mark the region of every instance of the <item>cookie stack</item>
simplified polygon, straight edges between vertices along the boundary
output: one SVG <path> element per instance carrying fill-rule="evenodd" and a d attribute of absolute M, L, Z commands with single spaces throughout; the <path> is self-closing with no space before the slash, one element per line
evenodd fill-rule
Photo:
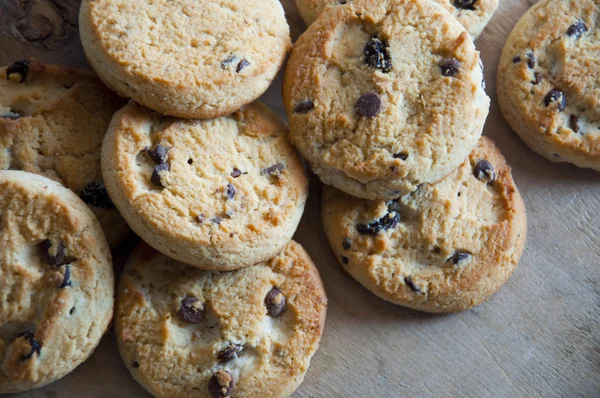
<path fill-rule="evenodd" d="M 386 300 L 415 309 L 432 312 L 449 312 L 466 310 L 484 301 L 504 284 L 518 264 L 526 240 L 526 217 L 524 205 L 512 178 L 510 168 L 492 141 L 481 137 L 489 106 L 483 78 L 483 66 L 470 34 L 476 35 L 480 30 L 467 11 L 458 11 L 458 20 L 447 10 L 449 4 L 412 0 L 356 1 L 325 8 L 325 1 L 297 1 L 309 21 L 313 11 L 326 8 L 295 44 L 285 74 L 283 94 L 285 107 L 289 117 L 291 139 L 325 185 L 322 198 L 322 211 L 324 227 L 334 252 L 344 268 L 365 287 Z"/>
<path fill-rule="evenodd" d="M 0 315 L 0 393 L 21 391 L 47 384 L 71 371 L 91 354 L 112 319 L 114 290 L 110 250 L 127 236 L 128 226 L 144 240 L 131 254 L 119 281 L 114 322 L 121 356 L 134 378 L 156 397 L 288 396 L 300 385 L 319 343 L 324 325 L 327 301 L 319 273 L 304 249 L 291 239 L 303 213 L 309 188 L 303 162 L 288 141 L 288 129 L 275 113 L 256 100 L 268 88 L 292 46 L 282 5 L 277 0 L 252 0 L 241 3 L 217 0 L 163 0 L 140 3 L 118 0 L 83 0 L 80 12 L 80 29 L 83 48 L 97 76 L 66 68 L 21 60 L 1 70 L 6 79 L 1 83 L 0 156 L 0 275 L 3 306 Z"/>

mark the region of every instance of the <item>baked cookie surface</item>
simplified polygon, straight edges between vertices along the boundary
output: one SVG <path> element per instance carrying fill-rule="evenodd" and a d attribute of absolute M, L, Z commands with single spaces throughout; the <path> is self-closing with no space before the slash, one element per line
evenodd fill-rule
<path fill-rule="evenodd" d="M 100 160 L 101 145 L 112 116 L 125 102 L 107 89 L 92 73 L 62 66 L 48 65 L 25 61 L 18 61 L 9 66 L 0 68 L 0 170 L 12 169 L 40 174 L 61 183 L 81 197 L 95 214 L 103 228 L 111 247 L 118 245 L 129 233 L 129 228 L 120 216 L 105 189 L 101 175 Z"/>
<path fill-rule="evenodd" d="M 185 118 L 208 118 L 227 115 L 259 97 L 266 90 L 280 68 L 291 45 L 289 30 L 281 3 L 276 0 L 161 0 L 140 3 L 123 0 L 84 0 L 80 12 L 80 30 L 83 47 L 90 63 L 104 82 L 122 96 L 129 97 L 141 104 L 162 113 Z"/>
<path fill-rule="evenodd" d="M 469 35 L 451 15 L 434 2 L 407 0 L 384 0 L 375 4 L 357 0 L 344 6 L 332 8 L 307 29 L 296 43 L 285 71 L 283 95 L 285 107 L 289 117 L 292 143 L 297 147 L 323 182 L 357 197 L 369 199 L 392 199 L 411 192 L 421 183 L 438 181 L 460 165 L 479 139 L 489 107 L 489 100 L 483 88 L 480 58 Z"/>
<path fill-rule="evenodd" d="M 61 378 L 87 359 L 100 341 L 112 318 L 114 299 L 114 282 L 110 250 L 98 222 L 92 213 L 75 194 L 58 183 L 42 176 L 20 171 L 0 171 L 0 304 L 0 393 L 17 392 L 39 387 Z"/>
<path fill-rule="evenodd" d="M 570 162 L 580 167 L 589 168 L 600 171 L 600 85 L 597 80 L 600 70 L 600 30 L 598 24 L 600 16 L 600 2 L 589 0 L 542 0 L 531 8 L 519 21 L 509 36 L 501 56 L 497 77 L 497 95 L 501 111 L 511 127 L 532 150 L 554 162 Z"/>
<path fill-rule="evenodd" d="M 327 300 L 318 271 L 302 247 L 293 240 L 275 257 L 264 263 L 225 273 L 203 271 L 177 262 L 142 244 L 134 250 L 121 279 L 115 324 L 121 356 L 134 378 L 152 394 L 157 397 L 288 397 L 301 382 L 317 347 L 324 327 Z"/>
<path fill-rule="evenodd" d="M 308 183 L 302 162 L 291 145 L 287 142 L 288 128 L 274 113 L 261 103 L 256 102 L 227 117 L 208 120 L 190 120 L 164 117 L 132 102 L 116 114 L 105 139 L 102 150 L 102 165 L 106 186 L 115 203 L 133 230 L 149 244 L 166 255 L 191 265 L 221 271 L 234 269 L 264 261 L 278 253 L 292 237 L 301 218 L 308 193 Z"/>
<path fill-rule="evenodd" d="M 476 38 L 483 30 L 498 7 L 498 0 L 434 0 L 441 5 L 457 19 L 462 24 L 472 37 Z M 299 12 L 302 18 L 307 25 L 311 24 L 329 7 L 346 4 L 353 0 L 295 0 Z M 373 3 L 377 0 L 371 0 Z"/>
<path fill-rule="evenodd" d="M 354 198 L 333 188 L 325 188 L 322 199 L 322 214 L 324 227 L 334 253 L 346 271 L 364 286 L 383 299 L 401 305 L 428 312 L 452 312 L 466 310 L 485 301 L 503 285 L 516 267 L 524 248 L 527 232 L 525 207 L 503 156 L 490 139 L 483 136 L 478 146 L 458 169 L 437 184 L 424 184 L 415 192 L 393 201 L 370 201 Z"/>

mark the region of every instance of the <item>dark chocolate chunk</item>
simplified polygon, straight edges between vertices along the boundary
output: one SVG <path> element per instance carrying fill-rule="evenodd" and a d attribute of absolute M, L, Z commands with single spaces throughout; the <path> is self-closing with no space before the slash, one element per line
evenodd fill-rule
<path fill-rule="evenodd" d="M 492 164 L 487 160 L 483 159 L 478 162 L 474 168 L 473 172 L 476 178 L 482 181 L 489 183 L 493 183 L 496 177 L 494 168 Z"/>
<path fill-rule="evenodd" d="M 377 234 L 381 231 L 390 229 L 395 227 L 401 220 L 401 216 L 399 212 L 395 209 L 396 201 L 389 201 L 387 204 L 388 208 L 388 212 L 383 217 L 368 224 L 357 224 L 356 228 L 359 233 L 365 235 L 369 235 L 373 236 Z"/>
<path fill-rule="evenodd" d="M 537 60 L 535 54 L 532 52 L 528 52 L 527 55 L 527 66 L 531 69 L 533 69 L 535 67 L 536 61 Z"/>
<path fill-rule="evenodd" d="M 296 113 L 306 114 L 307 113 L 315 108 L 315 106 L 314 102 L 309 100 L 309 101 L 300 102 L 295 106 L 294 111 Z"/>
<path fill-rule="evenodd" d="M 152 160 L 157 164 L 159 165 L 165 163 L 167 158 L 167 154 L 170 148 L 159 144 L 152 149 L 147 150 L 147 153 Z"/>
<path fill-rule="evenodd" d="M 365 44 L 363 51 L 365 59 L 364 60 L 365 64 L 366 64 L 385 73 L 389 73 L 392 68 L 392 60 L 387 45 L 376 37 L 374 37 Z"/>
<path fill-rule="evenodd" d="M 66 265 L 62 283 L 59 286 L 59 288 L 65 288 L 72 285 L 71 278 L 71 270 L 69 265 Z"/>
<path fill-rule="evenodd" d="M 410 277 L 405 277 L 404 280 L 405 284 L 413 291 L 417 293 L 419 293 L 421 292 L 420 288 L 415 285 L 411 277 L 409 276 Z"/>
<path fill-rule="evenodd" d="M 134 368 L 139 368 L 140 364 L 139 366 L 139 362 L 135 361 L 134 361 L 131 363 L 131 367 Z"/>
<path fill-rule="evenodd" d="M 285 168 L 285 167 L 282 163 L 277 163 L 262 170 L 260 174 L 267 175 L 277 176 L 281 174 Z"/>
<path fill-rule="evenodd" d="M 50 240 L 46 240 L 42 242 L 37 246 L 42 250 L 42 259 L 44 263 L 56 266 L 60 266 L 68 264 L 76 260 L 71 257 L 67 257 L 65 251 L 65 246 L 60 240 L 54 249 L 53 244 Z"/>
<path fill-rule="evenodd" d="M 286 298 L 279 289 L 274 287 L 267 294 L 264 300 L 265 305 L 267 309 L 267 314 L 272 317 L 277 317 L 281 315 L 285 308 L 286 304 Z"/>
<path fill-rule="evenodd" d="M 73 314 L 75 311 L 75 307 L 72 307 L 69 311 L 69 315 L 73 315 Z"/>
<path fill-rule="evenodd" d="M 382 101 L 380 95 L 373 92 L 362 95 L 357 101 L 355 106 L 357 111 L 361 116 L 365 117 L 372 118 L 376 116 L 380 113 L 382 105 Z"/>
<path fill-rule="evenodd" d="M 342 242 L 342 246 L 344 249 L 345 250 L 349 250 L 351 248 L 352 244 L 352 240 L 349 238 L 345 238 Z"/>
<path fill-rule="evenodd" d="M 168 163 L 162 163 L 155 166 L 153 172 L 151 176 L 151 181 L 154 185 L 159 186 L 164 188 L 164 185 L 162 181 L 161 174 L 161 173 L 168 172 L 170 169 L 170 164 Z"/>
<path fill-rule="evenodd" d="M 226 194 L 227 198 L 233 200 L 235 196 L 236 192 L 235 186 L 233 184 L 229 183 L 227 186 L 225 194 Z"/>
<path fill-rule="evenodd" d="M 579 120 L 577 116 L 575 115 L 570 115 L 569 120 L 569 126 L 574 132 L 578 133 L 580 129 L 579 124 Z"/>
<path fill-rule="evenodd" d="M 231 396 L 233 392 L 235 385 L 234 380 L 232 376 L 228 371 L 223 370 L 219 370 L 213 374 L 208 383 L 208 388 L 210 395 L 214 398 L 226 398 Z"/>
<path fill-rule="evenodd" d="M 521 62 L 521 57 L 519 56 L 515 56 L 512 61 L 514 62 L 512 63 L 517 63 Z"/>
<path fill-rule="evenodd" d="M 393 154 L 393 158 L 399 159 L 404 161 L 407 160 L 408 156 L 408 154 L 404 152 L 400 152 L 400 153 Z"/>
<path fill-rule="evenodd" d="M 238 58 L 237 56 L 233 55 L 221 62 L 221 67 L 224 69 L 226 69 L 232 65 L 237 62 Z"/>
<path fill-rule="evenodd" d="M 465 9 L 470 10 L 474 10 L 477 0 L 455 0 L 454 3 L 455 8 Z"/>
<path fill-rule="evenodd" d="M 245 60 L 247 59 L 242 59 L 238 64 L 236 68 L 236 73 L 239 73 L 244 69 L 250 65 L 249 61 Z"/>
<path fill-rule="evenodd" d="M 556 101 L 558 110 L 560 111 L 564 110 L 564 109 L 566 105 L 566 99 L 564 94 L 562 91 L 554 89 L 547 93 L 544 99 L 544 102 L 547 107 L 552 103 Z"/>
<path fill-rule="evenodd" d="M 34 335 L 32 332 L 23 332 L 25 333 L 21 333 L 18 337 L 22 338 L 26 340 L 27 340 L 31 347 L 31 348 L 30 352 L 21 356 L 21 360 L 23 361 L 31 359 L 36 352 L 39 357 L 40 353 L 41 355 L 42 343 L 35 340 Z"/>
<path fill-rule="evenodd" d="M 187 162 L 190 166 L 191 165 L 193 164 L 193 159 L 191 158 L 189 158 Z"/>
<path fill-rule="evenodd" d="M 453 264 L 454 265 L 461 265 L 471 259 L 472 256 L 471 253 L 467 252 L 460 251 L 456 251 L 447 261 Z"/>
<path fill-rule="evenodd" d="M 584 23 L 583 21 L 579 20 L 568 28 L 567 33 L 568 36 L 572 36 L 576 38 L 579 38 L 583 33 L 587 31 L 587 27 Z"/>
<path fill-rule="evenodd" d="M 82 200 L 86 203 L 96 207 L 105 209 L 114 208 L 115 206 L 110 197 L 107 191 L 103 182 L 89 182 L 82 190 L 80 196 Z"/>
<path fill-rule="evenodd" d="M 543 75 L 539 72 L 538 71 L 534 72 L 534 81 L 533 79 L 532 84 L 536 85 L 540 83 L 543 79 Z"/>
<path fill-rule="evenodd" d="M 343 264 L 348 264 L 349 262 L 349 258 L 345 256 L 342 256 L 341 259 Z"/>
<path fill-rule="evenodd" d="M 238 357 L 238 355 L 243 351 L 243 346 L 239 344 L 229 343 L 229 345 L 218 353 L 218 361 L 221 363 L 226 363 Z"/>
<path fill-rule="evenodd" d="M 235 168 L 233 168 L 233 170 L 230 175 L 232 176 L 230 177 L 236 178 L 240 177 L 243 173 L 239 169 Z"/>
<path fill-rule="evenodd" d="M 448 77 L 454 77 L 458 75 L 460 67 L 460 63 L 457 59 L 453 58 L 446 58 L 440 61 L 439 65 L 442 75 Z"/>
<path fill-rule="evenodd" d="M 182 320 L 192 324 L 196 324 L 200 322 L 204 319 L 205 315 L 205 308 L 204 304 L 199 301 L 200 300 L 195 297 L 188 296 L 190 297 L 186 297 L 181 301 L 179 311 L 179 315 Z"/>
<path fill-rule="evenodd" d="M 11 75 L 15 74 L 20 76 L 20 83 L 22 83 L 26 80 L 29 70 L 29 61 L 25 60 L 21 60 L 15 62 L 6 68 L 6 80 L 9 80 Z"/>

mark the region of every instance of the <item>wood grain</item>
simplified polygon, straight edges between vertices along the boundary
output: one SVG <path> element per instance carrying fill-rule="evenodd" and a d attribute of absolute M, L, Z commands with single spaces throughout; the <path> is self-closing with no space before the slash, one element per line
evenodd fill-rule
<path fill-rule="evenodd" d="M 500 52 L 508 34 L 518 19 L 534 1 L 530 0 L 502 0 L 500 8 L 476 44 L 482 53 L 492 105 L 484 133 L 495 139 L 513 168 L 515 179 L 525 199 L 529 217 L 529 240 L 520 266 L 504 288 L 487 303 L 471 311 L 455 315 L 435 316 L 404 309 L 379 300 L 342 272 L 331 254 L 320 224 L 319 207 L 320 185 L 313 177 L 308 208 L 296 237 L 307 249 L 320 269 L 329 297 L 328 319 L 322 344 L 296 397 L 600 397 L 600 174 L 566 165 L 552 164 L 530 151 L 509 128 L 499 112 L 495 98 L 495 74 Z M 17 59 L 32 56 L 47 62 L 61 62 L 76 66 L 86 65 L 77 36 L 77 0 L 0 0 L 0 62 L 5 64 Z M 119 358 L 114 337 L 108 335 L 90 359 L 67 377 L 42 389 L 18 395 L 22 397 L 144 397 L 148 396 L 131 378 Z M 263 98 L 283 116 L 279 77 Z M 303 27 L 292 0 L 283 0 L 295 38 Z"/>

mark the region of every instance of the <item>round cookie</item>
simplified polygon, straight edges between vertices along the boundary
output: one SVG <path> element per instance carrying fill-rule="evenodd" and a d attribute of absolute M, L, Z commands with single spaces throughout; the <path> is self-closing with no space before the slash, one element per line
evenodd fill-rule
<path fill-rule="evenodd" d="M 264 263 L 226 273 L 203 271 L 177 262 L 142 244 L 135 249 L 128 262 L 120 282 L 115 323 L 120 353 L 126 365 L 135 379 L 155 397 L 285 397 L 289 396 L 301 383 L 316 350 L 324 327 L 327 299 L 318 271 L 305 251 L 298 243 L 291 241 L 278 255 Z"/>
<path fill-rule="evenodd" d="M 437 184 L 424 184 L 415 192 L 393 201 L 370 201 L 354 198 L 331 187 L 325 188 L 322 199 L 322 215 L 325 231 L 335 254 L 349 274 L 379 297 L 396 304 L 427 312 L 453 312 L 466 310 L 485 301 L 505 283 L 517 265 L 525 245 L 527 228 L 525 206 L 503 156 L 490 139 L 483 137 L 478 146 L 458 169 Z"/>
<path fill-rule="evenodd" d="M 125 0 L 83 0 L 80 12 L 80 29 L 82 44 L 89 62 L 104 82 L 122 96 L 129 97 L 141 104 L 162 113 L 185 118 L 211 118 L 229 114 L 254 100 L 264 93 L 279 70 L 291 45 L 289 30 L 281 3 L 276 0 L 249 0 L 241 2 L 234 0 L 160 0 L 142 3 Z"/>
<path fill-rule="evenodd" d="M 42 176 L 25 172 L 0 170 L 0 275 L 0 376 L 0 394 L 23 391 L 43 386 L 64 376 L 88 358 L 100 341 L 112 318 L 114 299 L 114 282 L 110 251 L 102 230 L 93 214 L 75 194 L 58 183 Z"/>
<path fill-rule="evenodd" d="M 600 86 L 598 82 L 600 59 L 600 27 L 597 22 L 600 17 L 599 1 L 585 0 L 545 0 L 537 3 L 519 21 L 509 36 L 501 56 L 497 77 L 497 96 L 501 111 L 511 127 L 532 150 L 554 162 L 570 162 L 577 166 L 600 171 Z"/>
<path fill-rule="evenodd" d="M 132 102 L 116 114 L 105 138 L 102 150 L 102 170 L 107 189 L 121 213 L 133 230 L 149 244 L 166 255 L 188 264 L 206 269 L 222 271 L 235 269 L 267 260 L 279 252 L 292 237 L 301 218 L 307 197 L 308 184 L 302 162 L 287 140 L 288 131 L 284 123 L 270 110 L 260 102 L 256 102 L 229 116 L 210 120 L 194 120 L 165 117 Z"/>
<path fill-rule="evenodd" d="M 498 0 L 434 0 L 445 8 L 462 24 L 472 37 L 476 38 L 483 30 L 498 7 Z M 353 0 L 295 0 L 299 13 L 307 25 L 312 24 L 317 18 L 321 14 L 329 7 L 346 4 Z M 375 2 L 377 0 L 369 0 Z"/>
<path fill-rule="evenodd" d="M 296 43 L 285 72 L 283 94 L 290 125 L 291 139 L 323 182 L 357 197 L 369 199 L 393 199 L 413 191 L 420 183 L 438 181 L 457 168 L 478 142 L 489 107 L 489 100 L 483 87 L 480 59 L 471 38 L 457 21 L 438 4 L 424 0 L 385 0 L 374 4 L 358 0 L 341 7 L 334 7 L 312 24 Z"/>
<path fill-rule="evenodd" d="M 107 193 L 102 180 L 100 162 L 100 151 L 103 139 L 113 114 L 126 103 L 107 89 L 92 73 L 62 66 L 48 65 L 25 61 L 18 61 L 7 67 L 0 68 L 0 170 L 12 169 L 40 174 L 61 183 L 81 197 L 88 205 L 100 222 L 111 247 L 118 245 L 129 233 L 129 228 L 119 214 Z"/>

